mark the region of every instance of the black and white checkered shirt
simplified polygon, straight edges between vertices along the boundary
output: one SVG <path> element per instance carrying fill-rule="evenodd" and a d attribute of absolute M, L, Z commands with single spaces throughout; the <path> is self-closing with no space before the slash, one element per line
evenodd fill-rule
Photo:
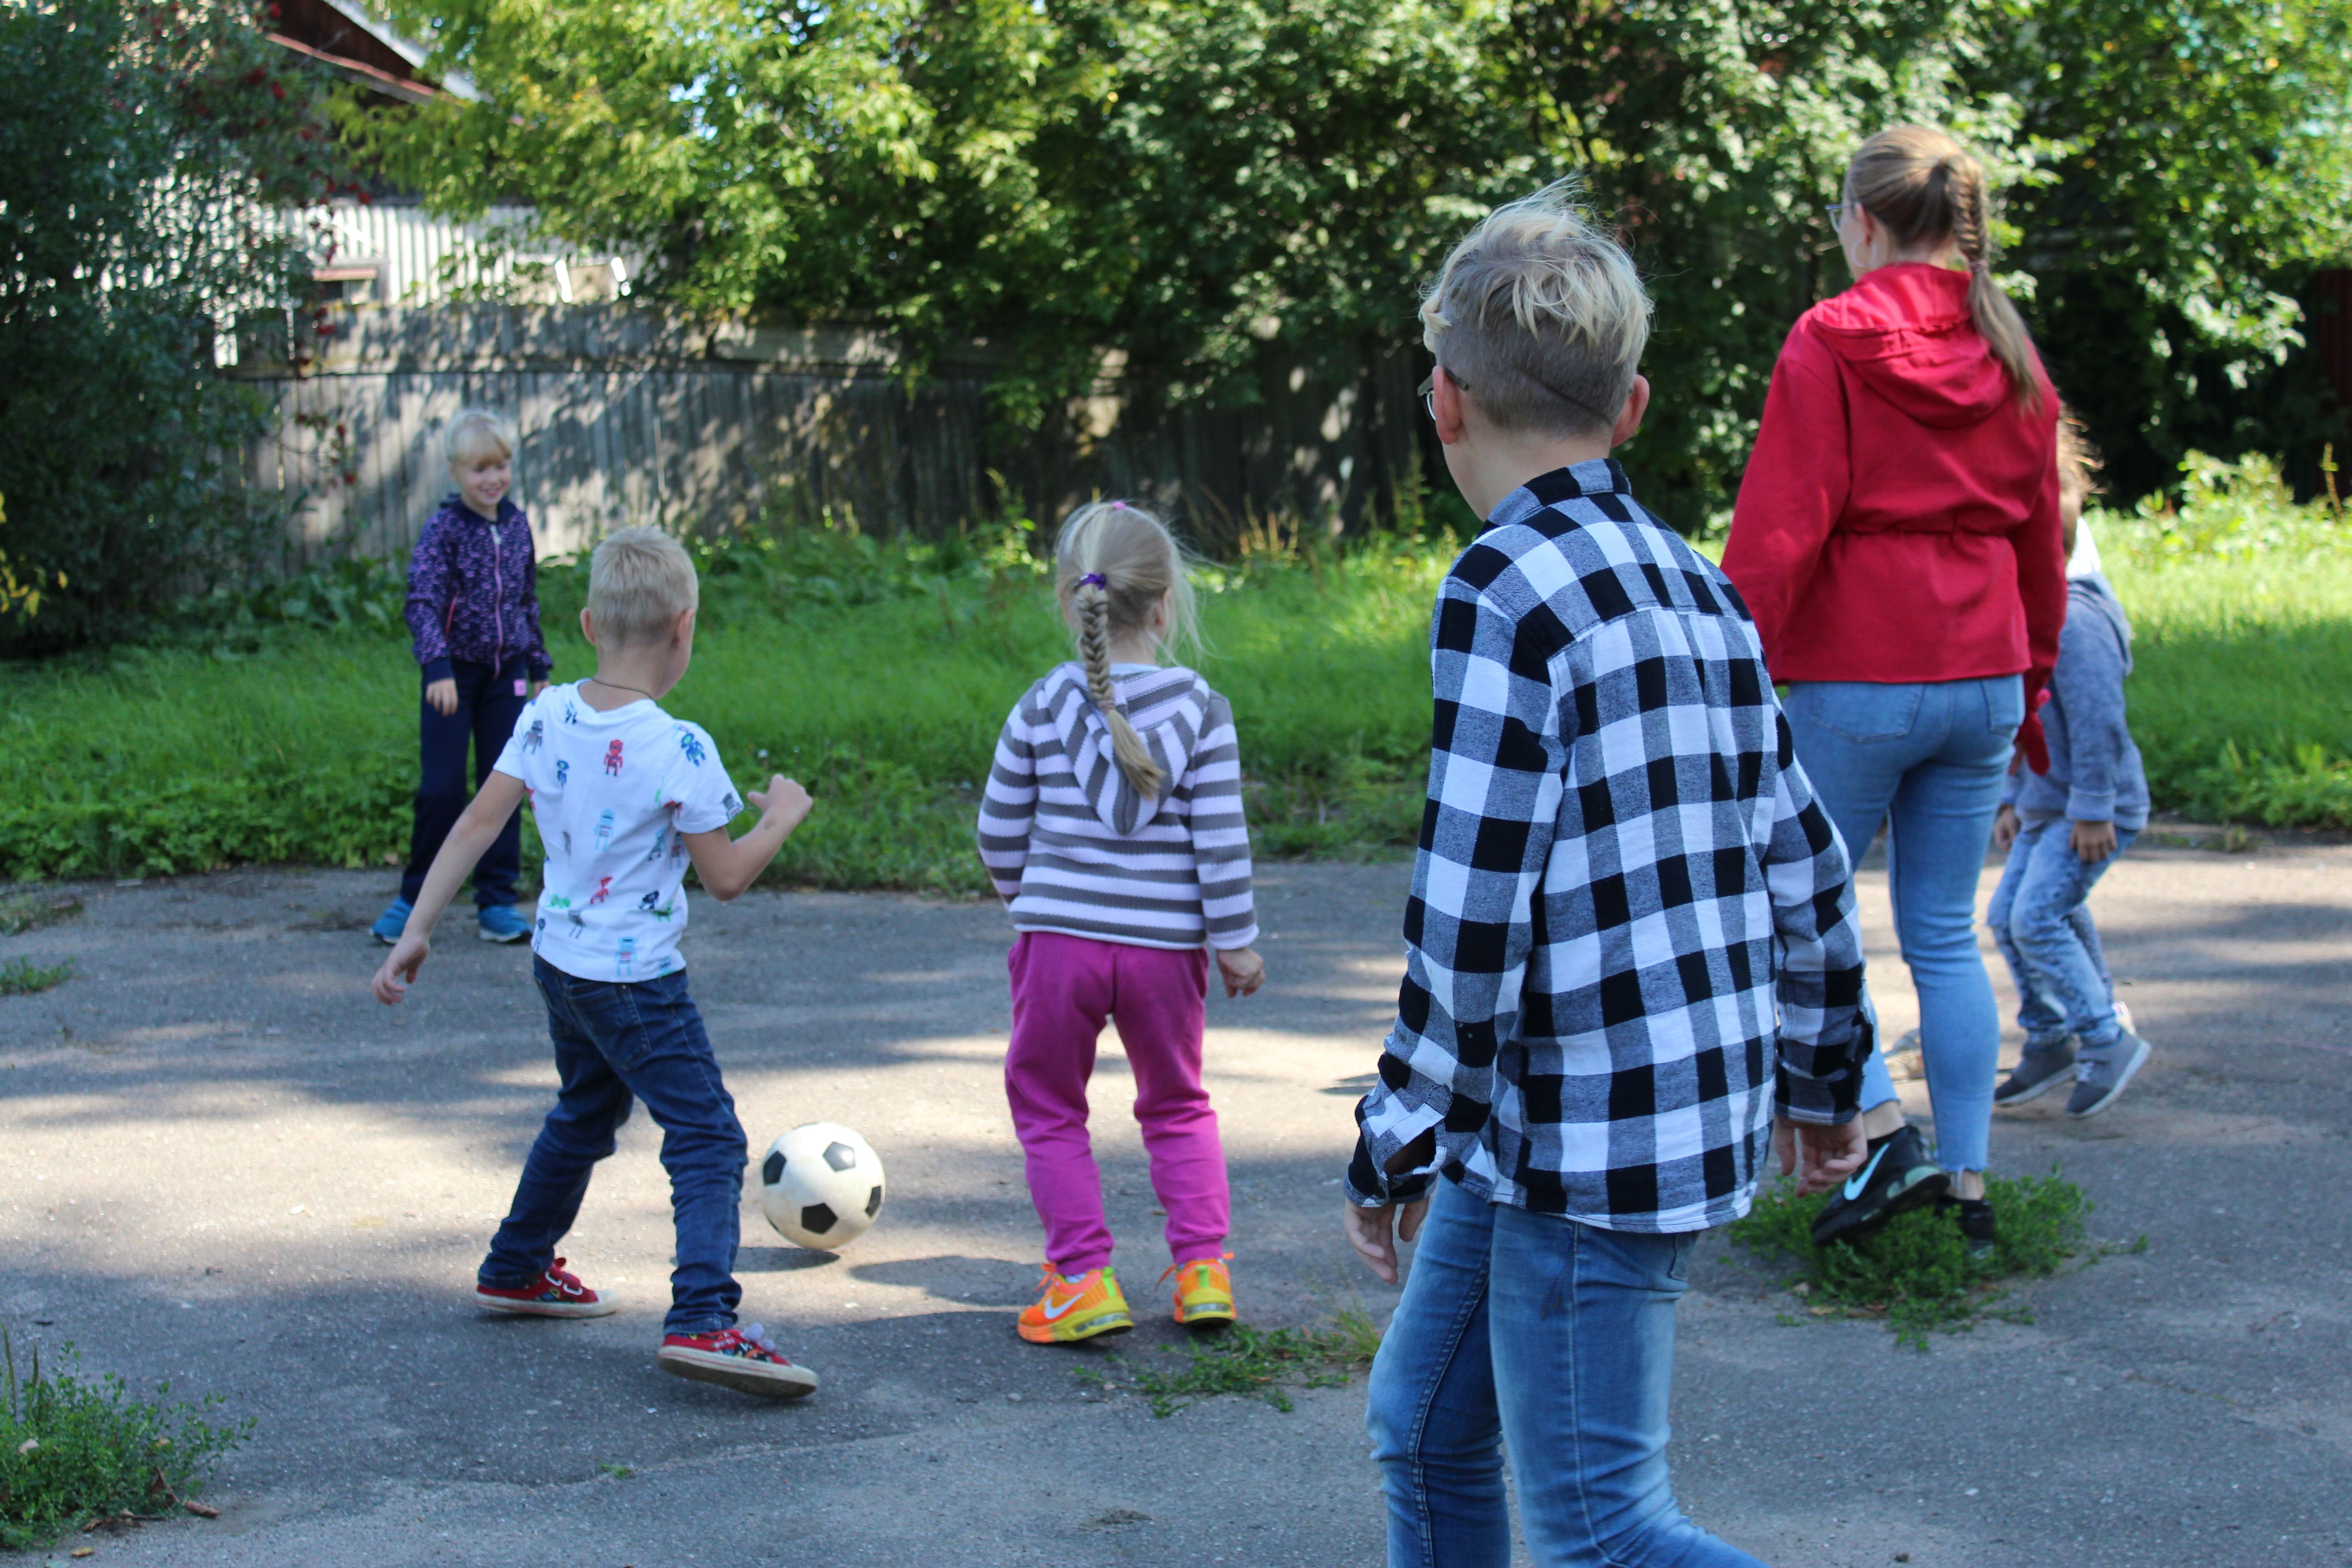
<path fill-rule="evenodd" d="M 1542 476 L 1506 499 L 1442 584 L 1433 622 L 1434 731 L 1427 803 L 1406 921 L 1407 970 L 1376 1087 L 1358 1107 L 1361 1138 L 1346 1183 L 1352 1201 L 1368 1207 L 1412 1194 L 1434 1170 L 1492 1199 L 1617 1230 L 1671 1234 L 1717 1226 L 1746 1212 L 1765 1163 L 1773 1111 L 1821 1124 L 1851 1119 L 1874 1034 L 1845 850 L 1796 763 L 1752 623 L 1725 576 L 1634 502 L 1618 464 L 1599 459 Z M 1411 1176 L 1384 1174 L 1392 1157 L 1433 1129 L 1437 1156 Z"/>

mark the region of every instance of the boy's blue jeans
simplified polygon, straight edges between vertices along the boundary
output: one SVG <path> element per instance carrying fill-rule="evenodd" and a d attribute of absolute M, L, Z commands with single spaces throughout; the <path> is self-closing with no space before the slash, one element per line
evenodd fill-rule
<path fill-rule="evenodd" d="M 1985 1169 L 2000 1041 L 2000 1015 L 1975 931 L 1976 893 L 2024 705 L 2021 676 L 1930 683 L 1807 682 L 1791 685 L 1784 703 L 1798 760 L 1854 859 L 1860 860 L 1883 818 L 1892 820 L 1887 875 L 1901 951 L 1919 996 L 1923 1062 L 1935 1115 L 1938 1161 L 1948 1171 Z M 1865 1110 L 1898 1098 L 1881 1055 L 1874 1053 L 1864 1066 L 1860 1103 Z"/>
<path fill-rule="evenodd" d="M 2018 1017 L 2031 1046 L 2057 1047 L 2073 1034 L 2085 1049 L 2096 1051 L 2113 1044 L 2122 1030 L 2114 1007 L 2112 982 L 2085 903 L 2091 888 L 2137 837 L 2137 829 L 2117 827 L 2116 853 L 2086 866 L 2073 849 L 2069 819 L 2060 816 L 2021 822 L 1987 918 L 2022 1000 Z"/>
<path fill-rule="evenodd" d="M 452 676 L 458 700 L 455 712 L 444 716 L 420 697 L 420 784 L 415 799 L 410 860 L 403 876 L 400 898 L 414 904 L 433 860 L 474 793 L 487 783 L 527 702 L 528 669 L 519 656 L 495 669 L 487 663 L 452 660 Z M 477 906 L 515 905 L 520 864 L 520 812 L 512 813 L 471 873 Z M 469 742 L 475 763 L 471 789 L 466 778 Z"/>
<path fill-rule="evenodd" d="M 1389 1568 L 1506 1568 L 1512 1557 L 1500 1443 L 1508 1443 L 1528 1556 L 1544 1568 L 1762 1568 L 1756 1560 L 1690 1524 L 1673 1501 L 1665 1460 L 1675 1311 L 1696 1237 L 1625 1234 L 1486 1202 L 1440 1178 L 1414 1251 L 1402 1299 L 1383 1339 L 1370 1375 L 1368 1422 L 1389 1505 Z"/>
<path fill-rule="evenodd" d="M 665 1134 L 660 1157 L 670 1177 L 677 1251 L 666 1333 L 700 1333 L 732 1326 L 742 1292 L 732 1273 L 740 1242 L 739 1205 L 748 1147 L 682 970 L 648 981 L 624 984 L 581 980 L 534 956 L 534 974 L 545 1001 L 561 1081 L 558 1100 L 530 1152 L 510 1207 L 478 1272 L 481 1284 L 507 1289 L 530 1284 L 551 1264 L 557 1245 L 575 1221 L 595 1163 L 611 1153 L 635 1099 L 641 1099 Z"/>

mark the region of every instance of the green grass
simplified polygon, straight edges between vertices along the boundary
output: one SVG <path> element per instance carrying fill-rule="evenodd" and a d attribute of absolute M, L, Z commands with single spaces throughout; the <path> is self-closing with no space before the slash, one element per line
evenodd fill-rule
<path fill-rule="evenodd" d="M 78 962 L 69 958 L 60 964 L 47 966 L 37 965 L 26 958 L 0 963 L 0 995 L 29 994 L 47 991 L 69 978 L 78 971 Z"/>
<path fill-rule="evenodd" d="M 403 634 L 383 629 L 397 605 L 397 574 L 348 566 L 195 613 L 172 639 L 46 664 L 0 666 L 0 874 L 17 879 L 167 874 L 246 861 L 385 866 L 404 854 L 415 768 L 416 681 Z M 981 892 L 970 825 L 996 731 L 1017 695 L 1067 649 L 1025 527 L 1017 521 L 973 538 L 902 546 L 807 528 L 700 547 L 706 605 L 694 668 L 667 705 L 710 729 L 739 786 L 756 787 L 772 769 L 802 778 L 820 805 L 771 875 L 798 884 Z M 2129 710 L 2158 805 L 2210 820 L 2352 827 L 2352 544 L 2329 507 L 2292 505 L 2260 463 L 2193 470 L 2178 506 L 2094 515 L 2112 575 L 2137 628 Z M 1253 552 L 1201 573 L 1209 679 L 1230 698 L 1240 727 L 1255 846 L 1264 857 L 1362 856 L 1409 847 L 1418 829 L 1429 724 L 1426 638 L 1432 597 L 1453 541 L 1382 536 L 1342 550 L 1262 533 Z M 542 574 L 551 646 L 567 679 L 592 668 L 574 626 L 585 571 L 559 563 Z"/>
<path fill-rule="evenodd" d="M 17 935 L 76 917 L 83 908 L 80 899 L 37 887 L 0 895 L 0 935 Z"/>
<path fill-rule="evenodd" d="M 1976 1315 L 1996 1306 L 2005 1295 L 2004 1281 L 2047 1277 L 2080 1249 L 2088 1201 L 2053 1170 L 2048 1177 L 1990 1178 L 1986 1186 L 1998 1220 L 1998 1249 L 1990 1265 L 1970 1264 L 1952 1215 L 1931 1207 L 1896 1215 L 1879 1234 L 1859 1244 L 1838 1242 L 1823 1249 L 1812 1247 L 1810 1229 L 1829 1196 L 1799 1197 L 1787 1179 L 1760 1191 L 1750 1213 L 1728 1227 L 1729 1237 L 1781 1276 L 1782 1284 L 1805 1299 L 1814 1318 L 1884 1318 L 1902 1342 L 1925 1351 L 1928 1331 L 1967 1329 Z"/>
<path fill-rule="evenodd" d="M 215 1461 L 247 1439 L 252 1422 L 220 1425 L 208 1418 L 216 1400 L 167 1405 L 133 1399 L 121 1378 L 109 1373 L 93 1380 L 79 1375 L 70 1347 L 65 1352 L 66 1370 L 43 1371 L 37 1352 L 20 1369 L 14 1341 L 0 1329 L 0 1550 L 39 1549 L 89 1521 L 118 1517 L 150 1518 L 190 1506 Z"/>
<path fill-rule="evenodd" d="M 1167 1417 L 1193 1404 L 1222 1395 L 1257 1397 L 1286 1414 L 1294 1408 L 1289 1390 L 1343 1386 L 1352 1373 L 1370 1364 L 1381 1336 L 1368 1314 L 1355 1308 L 1339 1312 L 1328 1330 L 1256 1329 L 1243 1325 L 1181 1345 L 1160 1347 L 1160 1355 L 1176 1360 L 1173 1366 L 1115 1354 L 1108 1358 L 1113 1371 L 1088 1369 L 1080 1374 L 1105 1389 L 1129 1388 L 1147 1398 L 1155 1416 Z"/>
<path fill-rule="evenodd" d="M 166 874 L 247 860 L 353 866 L 392 864 L 404 849 L 414 774 L 416 678 L 403 638 L 363 628 L 284 624 L 222 641 L 120 648 L 106 658 L 0 668 L 0 872 L 21 878 Z M 970 826 L 997 731 L 1021 690 L 1067 652 L 1047 589 L 1034 570 L 969 561 L 923 574 L 904 570 L 905 553 L 821 574 L 764 575 L 706 562 L 706 612 L 692 670 L 665 705 L 710 729 L 739 786 L 757 786 L 771 769 L 799 776 L 818 798 L 818 811 L 780 858 L 775 878 L 822 886 L 982 890 Z M 1204 619 L 1215 651 L 1202 664 L 1240 715 L 1263 845 L 1271 853 L 1356 852 L 1362 845 L 1411 843 L 1428 729 L 1425 638 L 1430 601 L 1446 551 L 1394 546 L 1318 561 L 1203 573 Z M 561 677 L 593 668 L 576 632 L 579 573 L 548 573 L 546 622 Z"/>

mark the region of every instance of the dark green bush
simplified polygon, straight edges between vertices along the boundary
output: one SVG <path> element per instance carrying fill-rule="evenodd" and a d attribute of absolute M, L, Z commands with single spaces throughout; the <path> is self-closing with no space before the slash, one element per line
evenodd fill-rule
<path fill-rule="evenodd" d="M 215 372 L 215 339 L 240 314 L 269 313 L 302 300 L 310 268 L 300 209 L 325 197 L 340 175 L 340 156 L 318 121 L 326 79 L 268 37 L 256 0 L 50 0 L 0 7 L 0 495 L 6 502 L 0 545 L 7 571 L 41 591 L 41 600 L 0 601 L 0 652 L 20 652 L 117 637 L 143 625 L 176 595 L 276 564 L 283 513 L 243 486 L 242 449 L 263 426 L 259 395 Z"/>

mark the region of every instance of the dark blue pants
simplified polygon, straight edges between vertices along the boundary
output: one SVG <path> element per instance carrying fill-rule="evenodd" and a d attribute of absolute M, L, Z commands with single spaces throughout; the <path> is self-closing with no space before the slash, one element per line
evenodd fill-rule
<path fill-rule="evenodd" d="M 434 859 L 472 795 L 488 780 L 527 702 L 527 668 L 519 657 L 495 670 L 488 664 L 452 660 L 458 700 L 456 711 L 444 717 L 420 696 L 420 784 L 415 797 L 411 852 L 399 895 L 413 905 Z M 520 862 L 520 812 L 510 817 L 473 870 L 474 899 L 479 907 L 516 904 Z M 469 740 L 475 762 L 473 784 L 467 787 L 467 764 Z"/>
<path fill-rule="evenodd" d="M 646 982 L 609 983 L 576 978 L 535 957 L 534 974 L 546 1003 L 560 1079 L 559 1097 L 530 1152 L 510 1207 L 478 1272 L 481 1284 L 509 1289 L 534 1282 L 553 1260 L 555 1247 L 572 1226 L 596 1163 L 611 1153 L 635 1099 L 641 1099 L 665 1134 L 660 1156 L 670 1180 L 677 1255 L 666 1333 L 699 1333 L 734 1325 L 741 1292 L 732 1272 L 740 1242 L 739 1208 L 748 1147 L 682 970 Z"/>

